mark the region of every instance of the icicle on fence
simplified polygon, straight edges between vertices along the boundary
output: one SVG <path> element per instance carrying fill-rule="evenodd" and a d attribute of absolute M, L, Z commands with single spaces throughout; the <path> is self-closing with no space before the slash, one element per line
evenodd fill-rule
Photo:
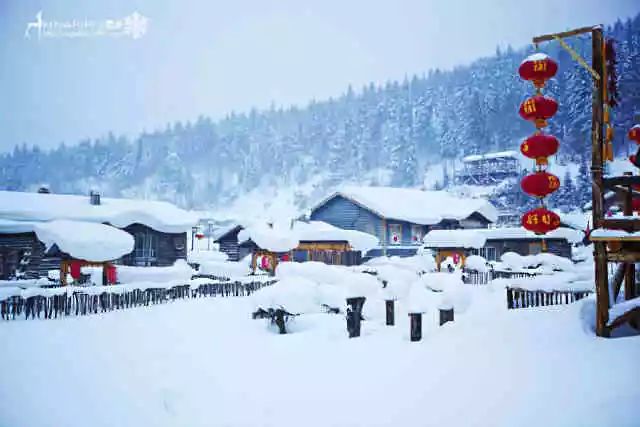
<path fill-rule="evenodd" d="M 13 320 L 21 318 L 30 319 L 40 318 L 47 319 L 69 316 L 81 316 L 131 308 L 159 304 L 180 299 L 208 297 L 218 297 L 247 296 L 259 289 L 273 284 L 276 280 L 252 280 L 248 278 L 242 281 L 221 281 L 205 283 L 178 285 L 164 288 L 155 288 L 149 287 L 142 289 L 121 285 L 98 287 L 77 287 L 37 288 L 19 289 L 15 295 L 4 296 L 0 301 L 0 319 L 5 320 Z"/>
<path fill-rule="evenodd" d="M 507 303 L 508 309 L 511 309 L 555 305 L 569 304 L 587 297 L 593 291 L 583 290 L 555 290 L 551 291 L 531 290 L 507 287 L 506 289 L 507 295 Z"/>

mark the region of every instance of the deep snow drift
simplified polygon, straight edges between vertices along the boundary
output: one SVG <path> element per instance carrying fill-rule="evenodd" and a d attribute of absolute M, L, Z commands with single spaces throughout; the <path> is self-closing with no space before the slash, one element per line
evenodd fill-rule
<path fill-rule="evenodd" d="M 0 426 L 254 426 L 381 426 L 404 425 L 490 426 L 637 426 L 640 414 L 637 404 L 640 398 L 640 338 L 597 339 L 592 331 L 594 302 L 591 298 L 566 306 L 506 311 L 503 288 L 460 285 L 455 294 L 456 322 L 437 327 L 437 311 L 430 309 L 425 317 L 423 342 L 409 343 L 407 307 L 399 299 L 395 327 L 385 327 L 380 302 L 373 294 L 364 306 L 369 318 L 363 324 L 363 337 L 348 340 L 343 315 L 317 313 L 300 316 L 287 325 L 292 334 L 278 336 L 266 321 L 250 319 L 261 291 L 254 298 L 200 299 L 92 316 L 49 321 L 15 321 L 0 324 Z"/>

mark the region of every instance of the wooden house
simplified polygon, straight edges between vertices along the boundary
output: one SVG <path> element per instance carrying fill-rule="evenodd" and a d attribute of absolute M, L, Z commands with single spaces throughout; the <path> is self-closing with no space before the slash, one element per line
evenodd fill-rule
<path fill-rule="evenodd" d="M 251 253 L 252 248 L 247 246 L 240 247 L 238 239 L 238 235 L 245 227 L 236 224 L 218 231 L 213 241 L 219 245 L 219 251 L 225 253 L 230 261 L 238 261 Z"/>
<path fill-rule="evenodd" d="M 358 231 L 374 235 L 380 243 L 366 253 L 366 257 L 389 255 L 409 256 L 415 254 L 420 245 L 425 234 L 434 229 L 485 228 L 491 223 L 495 221 L 497 216 L 495 208 L 486 200 L 469 198 L 462 199 L 444 191 L 423 191 L 415 189 L 383 187 L 348 187 L 328 197 L 313 208 L 310 215 L 311 220 L 323 221 L 341 229 Z"/>
<path fill-rule="evenodd" d="M 462 159 L 463 167 L 456 175 L 457 182 L 461 184 L 482 185 L 486 185 L 499 182 L 507 178 L 518 177 L 520 173 L 520 157 L 518 153 L 514 151 L 505 151 L 501 152 L 488 153 L 481 155 L 471 155 L 467 156 Z"/>
<path fill-rule="evenodd" d="M 468 230 L 432 230 L 423 238 L 424 248 L 433 251 L 438 267 L 449 256 L 463 264 L 466 257 L 470 255 L 480 255 L 488 261 L 498 261 L 505 252 L 513 252 L 523 255 L 533 255 L 544 251 L 567 258 L 571 258 L 571 249 L 573 244 L 581 242 L 584 234 L 579 231 L 562 227 L 545 235 L 537 235 L 521 227 L 513 227 L 509 228 L 499 228 Z"/>
<path fill-rule="evenodd" d="M 251 266 L 253 271 L 264 270 L 272 274 L 280 261 L 302 262 L 315 261 L 333 265 L 359 265 L 362 261 L 362 254 L 379 243 L 377 238 L 368 234 L 352 230 L 344 230 L 319 221 L 295 221 L 290 226 L 280 227 L 274 226 L 250 227 L 238 233 L 239 250 L 246 251 L 252 253 L 252 259 Z"/>
<path fill-rule="evenodd" d="M 0 279 L 46 277 L 48 271 L 63 267 L 62 261 L 73 258 L 52 241 L 45 245 L 44 236 L 56 221 L 74 222 L 75 227 L 67 227 L 68 237 L 59 236 L 58 240 L 68 240 L 72 237 L 83 237 L 88 241 L 77 243 L 88 248 L 104 246 L 107 230 L 117 230 L 132 238 L 132 248 L 111 260 L 115 264 L 142 266 L 170 266 L 178 259 L 186 259 L 187 245 L 187 231 L 198 220 L 193 215 L 169 203 L 163 202 L 108 198 L 102 198 L 96 193 L 87 196 L 0 191 Z M 92 228 L 93 232 L 80 236 L 81 231 L 91 224 L 103 226 L 108 228 Z M 88 262 L 96 260 L 84 259 Z"/>

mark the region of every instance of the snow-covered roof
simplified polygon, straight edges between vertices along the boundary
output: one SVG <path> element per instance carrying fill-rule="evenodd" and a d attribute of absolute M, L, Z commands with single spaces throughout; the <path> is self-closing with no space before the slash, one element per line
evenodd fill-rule
<path fill-rule="evenodd" d="M 517 159 L 520 157 L 516 151 L 503 151 L 501 152 L 488 153 L 480 155 L 471 155 L 463 157 L 462 161 L 466 163 L 467 162 L 473 162 L 483 160 L 503 158 L 512 158 Z"/>
<path fill-rule="evenodd" d="M 270 227 L 266 225 L 250 226 L 239 232 L 238 237 L 239 244 L 251 239 L 260 248 L 276 252 L 285 252 L 296 248 L 300 242 L 305 241 L 321 242 L 342 241 L 347 242 L 355 250 L 365 252 L 377 246 L 379 242 L 377 237 L 360 231 L 340 229 L 322 221 L 295 221 L 292 227 L 274 225 Z"/>
<path fill-rule="evenodd" d="M 556 212 L 560 217 L 561 222 L 571 228 L 578 230 L 586 230 L 590 223 L 592 218 L 592 214 L 591 211 L 584 212 L 577 210 L 579 211 L 575 211 L 567 213 L 560 212 Z"/>
<path fill-rule="evenodd" d="M 521 227 L 506 227 L 502 228 L 478 229 L 438 230 L 433 230 L 424 235 L 423 242 L 426 248 L 480 248 L 484 246 L 487 240 L 500 240 L 533 239 L 539 240 L 546 239 L 565 239 L 571 243 L 576 243 L 581 241 L 584 236 L 582 232 L 568 228 L 562 227 L 555 230 L 544 235 L 538 235 Z"/>
<path fill-rule="evenodd" d="M 347 230 L 338 228 L 322 221 L 310 221 L 308 222 L 298 221 L 294 223 L 293 232 L 296 237 L 299 241 L 312 241 L 316 242 L 329 241 L 346 241 L 354 250 L 365 252 L 375 247 L 379 244 L 378 238 L 370 234 L 354 230 Z"/>
<path fill-rule="evenodd" d="M 428 225 L 436 224 L 446 219 L 455 220 L 466 219 L 476 212 L 491 222 L 495 222 L 497 218 L 496 208 L 487 200 L 479 198 L 461 198 L 444 191 L 425 191 L 416 189 L 387 187 L 363 187 L 347 186 L 335 193 L 312 209 L 313 211 L 335 197 L 342 196 L 384 218 L 400 220 L 417 224 Z"/>
<path fill-rule="evenodd" d="M 135 223 L 140 223 L 162 232 L 185 232 L 197 222 L 198 218 L 190 212 L 183 210 L 168 202 L 143 200 L 121 199 L 102 197 L 100 205 L 91 205 L 89 196 L 0 191 L 0 219 L 15 221 L 49 221 L 62 219 L 101 223 L 108 223 L 116 227 L 122 228 Z"/>
<path fill-rule="evenodd" d="M 99 223 L 63 220 L 54 220 L 56 221 L 41 222 L 34 225 L 34 230 L 38 238 L 48 249 L 55 244 L 59 249 L 77 259 L 98 262 L 115 260 L 131 252 L 134 246 L 134 239 L 130 234 L 117 228 Z"/>
<path fill-rule="evenodd" d="M 293 234 L 290 229 L 275 226 L 271 227 L 265 224 L 246 227 L 238 233 L 238 242 L 242 243 L 250 240 L 254 242 L 259 248 L 273 252 L 287 252 L 298 246 L 298 241 Z"/>

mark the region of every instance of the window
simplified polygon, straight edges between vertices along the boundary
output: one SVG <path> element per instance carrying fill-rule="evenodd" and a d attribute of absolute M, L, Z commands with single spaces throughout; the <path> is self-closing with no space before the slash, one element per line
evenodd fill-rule
<path fill-rule="evenodd" d="M 497 259 L 497 251 L 495 247 L 483 247 L 478 249 L 473 249 L 472 248 L 471 253 L 475 255 L 478 255 L 484 258 L 488 261 L 496 261 Z"/>
<path fill-rule="evenodd" d="M 394 245 L 400 245 L 402 242 L 402 225 L 400 224 L 389 224 L 389 244 Z"/>
<path fill-rule="evenodd" d="M 150 265 L 155 262 L 156 258 L 157 240 L 155 235 L 147 232 L 143 232 L 135 234 L 134 262 L 138 265 Z"/>
<path fill-rule="evenodd" d="M 414 244 L 421 244 L 423 239 L 424 235 L 423 227 L 419 225 L 412 225 L 411 228 L 411 243 Z"/>
<path fill-rule="evenodd" d="M 538 254 L 542 252 L 542 246 L 541 242 L 531 242 L 533 243 L 529 243 L 529 253 L 530 255 L 534 255 Z"/>

